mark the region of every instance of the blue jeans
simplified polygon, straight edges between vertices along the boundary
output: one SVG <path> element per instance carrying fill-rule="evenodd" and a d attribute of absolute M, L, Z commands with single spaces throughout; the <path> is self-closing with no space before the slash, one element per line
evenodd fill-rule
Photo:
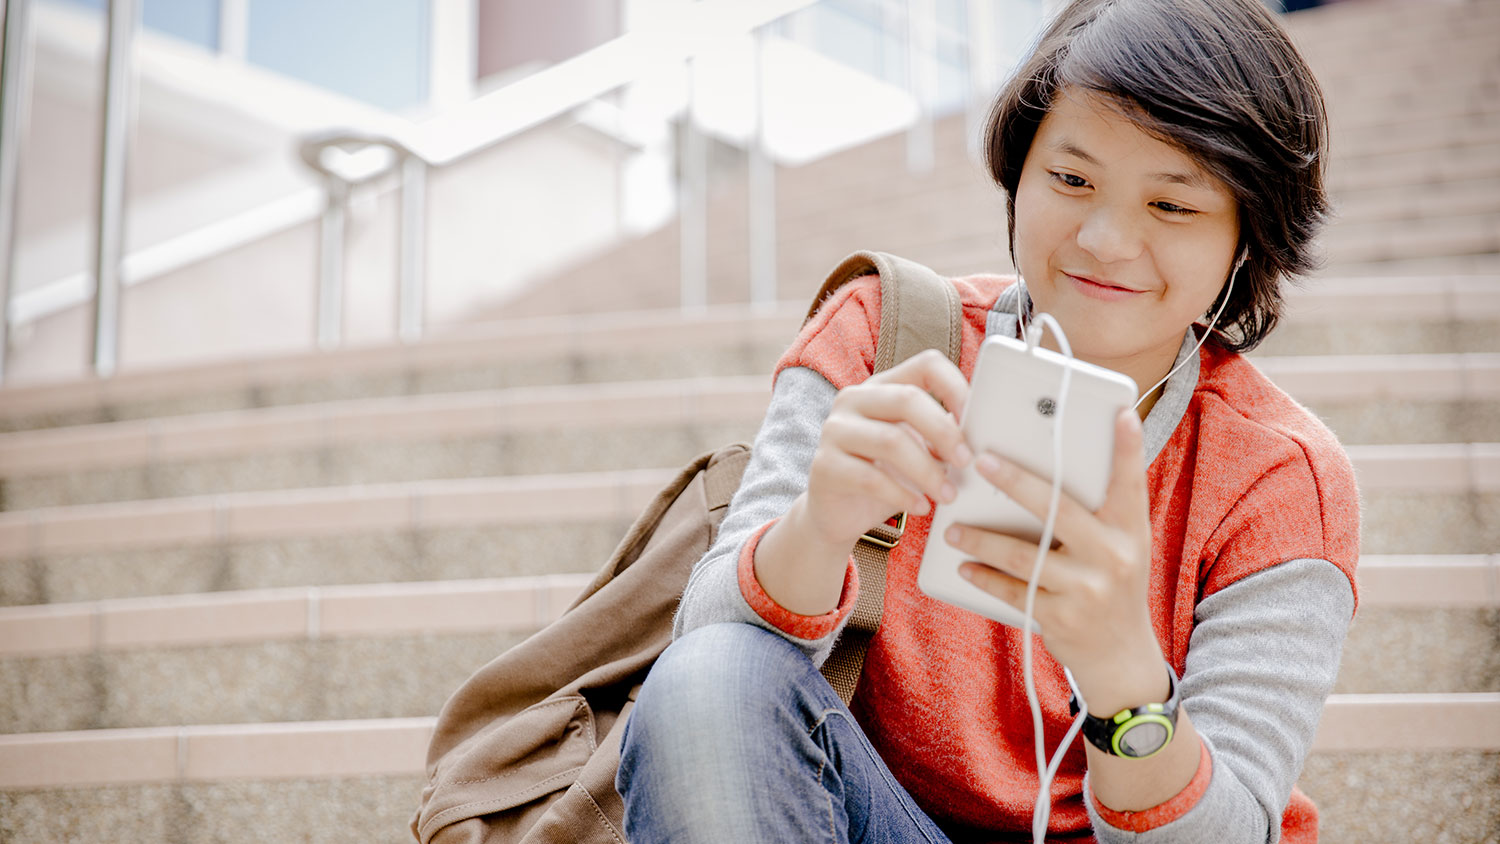
<path fill-rule="evenodd" d="M 783 638 L 748 624 L 729 623 L 700 628 L 672 644 L 655 664 L 627 723 L 616 785 L 625 802 L 625 834 L 630 844 L 764 842 L 944 842 L 950 841 L 889 772 L 846 707 L 806 656 Z"/>

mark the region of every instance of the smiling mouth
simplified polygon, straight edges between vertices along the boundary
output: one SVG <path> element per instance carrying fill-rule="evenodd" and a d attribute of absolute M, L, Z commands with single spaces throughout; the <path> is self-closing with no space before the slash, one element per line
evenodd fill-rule
<path fill-rule="evenodd" d="M 1111 283 L 1068 273 L 1064 273 L 1077 283 L 1095 291 L 1111 293 L 1117 295 L 1124 295 L 1140 293 L 1141 291 Z"/>

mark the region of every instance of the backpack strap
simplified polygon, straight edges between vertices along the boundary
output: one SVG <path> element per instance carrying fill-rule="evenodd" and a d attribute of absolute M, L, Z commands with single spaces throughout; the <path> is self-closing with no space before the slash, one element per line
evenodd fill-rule
<path fill-rule="evenodd" d="M 867 275 L 878 274 L 881 288 L 881 322 L 873 371 L 884 371 L 926 349 L 937 348 L 957 365 L 961 346 L 962 314 L 958 293 L 951 282 L 924 265 L 886 253 L 862 251 L 847 257 L 831 274 L 818 293 L 804 323 L 811 320 L 827 299 L 849 281 Z M 860 587 L 856 606 L 833 651 L 821 671 L 845 703 L 851 700 L 862 669 L 866 650 L 882 620 L 888 555 L 900 542 L 907 518 L 904 512 L 871 529 L 857 543 L 852 553 L 858 566 Z"/>

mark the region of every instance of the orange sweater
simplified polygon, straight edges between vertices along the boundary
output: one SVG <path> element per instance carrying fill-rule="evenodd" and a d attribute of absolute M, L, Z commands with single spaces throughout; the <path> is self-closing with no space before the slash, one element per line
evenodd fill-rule
<path fill-rule="evenodd" d="M 1354 581 L 1358 533 L 1358 503 L 1351 466 L 1333 435 L 1243 358 L 1206 343 L 1200 353 L 1200 376 L 1187 412 L 1147 470 L 1153 537 L 1151 616 L 1164 653 L 1179 674 L 1183 673 L 1197 602 L 1227 585 L 1278 563 L 1300 559 L 1327 559 Z M 853 710 L 887 765 L 936 821 L 965 838 L 986 838 L 1000 830 L 1028 830 L 1037 788 L 1031 722 L 1020 670 L 1020 631 L 926 597 L 916 586 L 917 571 L 931 518 L 913 518 L 890 560 L 883 623 L 869 649 Z M 840 389 L 870 376 L 879 328 L 879 287 L 870 277 L 846 285 L 803 330 L 776 368 L 811 367 Z M 754 539 L 738 561 L 741 592 L 756 614 L 789 635 L 811 640 L 830 634 L 850 612 L 858 587 L 852 560 L 840 608 L 824 617 L 797 616 L 772 602 L 753 576 Z M 1086 756 L 1080 740 L 1071 747 L 1053 784 L 1051 834 L 1089 837 L 1090 824 L 1083 801 Z M 971 378 L 990 309 L 1011 280 L 980 276 L 956 280 L 965 314 L 960 367 Z M 1059 664 L 1038 647 L 1036 674 L 1048 748 L 1056 748 L 1069 724 L 1069 690 Z M 1210 765 L 1207 752 L 1199 775 L 1180 798 L 1136 818 L 1100 811 L 1113 824 L 1153 828 L 1186 812 L 1207 784 Z M 1314 841 L 1317 811 L 1305 796 L 1296 791 L 1283 817 L 1283 841 Z M 957 717 L 977 711 L 994 717 Z"/>

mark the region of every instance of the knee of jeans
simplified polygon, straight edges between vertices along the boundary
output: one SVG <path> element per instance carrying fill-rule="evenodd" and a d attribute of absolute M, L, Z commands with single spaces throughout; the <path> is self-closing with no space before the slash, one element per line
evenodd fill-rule
<path fill-rule="evenodd" d="M 810 661 L 794 645 L 773 633 L 745 623 L 723 623 L 697 629 L 670 645 L 651 669 L 632 715 L 632 726 L 648 730 L 653 723 L 675 733 L 709 730 L 731 723 L 738 723 L 773 708 L 765 705 L 784 695 L 795 674 L 812 670 Z"/>

